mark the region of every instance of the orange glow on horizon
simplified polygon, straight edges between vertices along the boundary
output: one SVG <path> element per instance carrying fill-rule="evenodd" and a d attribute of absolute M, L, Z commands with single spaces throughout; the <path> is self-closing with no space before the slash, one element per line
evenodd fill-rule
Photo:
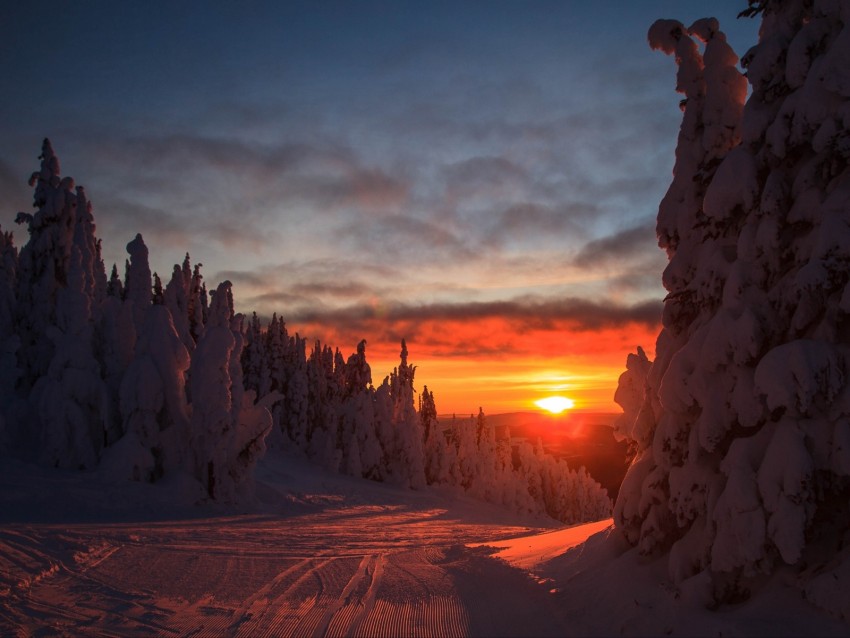
<path fill-rule="evenodd" d="M 367 338 L 367 359 L 371 367 L 373 383 L 376 387 L 399 365 L 400 339 L 406 338 L 410 364 L 417 367 L 414 385 L 418 393 L 426 386 L 434 394 L 438 413 L 465 416 L 477 413 L 480 406 L 488 414 L 529 411 L 533 399 L 556 395 L 568 397 L 575 402 L 571 412 L 621 412 L 620 408 L 613 400 L 619 377 L 625 369 L 626 358 L 640 344 L 652 360 L 658 328 L 639 324 L 591 329 L 579 329 L 565 322 L 541 322 L 537 326 L 519 325 L 515 319 L 487 318 L 389 322 L 384 318 L 352 330 L 335 330 L 316 324 L 296 328 L 303 335 L 322 335 L 321 342 L 339 348 L 346 359 L 355 349 L 360 339 Z"/>

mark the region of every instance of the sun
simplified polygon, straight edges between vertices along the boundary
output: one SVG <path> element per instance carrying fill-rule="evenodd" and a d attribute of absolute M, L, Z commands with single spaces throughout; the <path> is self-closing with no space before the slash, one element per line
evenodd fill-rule
<path fill-rule="evenodd" d="M 541 408 L 555 414 L 559 414 L 574 407 L 574 401 L 570 399 L 560 396 L 552 396 L 535 401 L 535 404 Z"/>

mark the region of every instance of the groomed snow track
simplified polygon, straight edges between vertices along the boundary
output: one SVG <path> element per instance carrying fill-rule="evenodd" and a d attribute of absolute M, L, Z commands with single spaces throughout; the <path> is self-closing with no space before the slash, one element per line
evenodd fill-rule
<path fill-rule="evenodd" d="M 447 516 L 445 510 L 392 505 L 340 506 L 295 517 L 251 515 L 163 522 L 59 525 L 35 523 L 6 524 L 0 531 L 0 635 L 317 636 L 398 636 L 541 635 L 564 633 L 554 622 L 548 591 L 528 575 L 488 556 L 488 550 L 467 548 L 464 543 L 486 541 L 529 533 L 528 527 L 468 523 Z"/>

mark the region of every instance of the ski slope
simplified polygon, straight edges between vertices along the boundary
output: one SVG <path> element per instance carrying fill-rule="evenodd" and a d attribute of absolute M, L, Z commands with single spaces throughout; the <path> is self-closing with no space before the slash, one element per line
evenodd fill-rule
<path fill-rule="evenodd" d="M 122 634 L 263 636 L 458 636 L 509 633 L 562 634 L 561 628 L 551 625 L 551 596 L 529 576 L 487 556 L 490 550 L 467 547 L 467 543 L 497 540 L 541 530 L 552 522 L 524 525 L 493 508 L 452 496 L 414 493 L 357 480 L 349 487 L 345 481 L 302 465 L 299 478 L 278 474 L 275 487 L 265 486 L 267 499 L 278 488 L 279 504 L 258 504 L 248 513 L 220 513 L 206 506 L 156 518 L 148 514 L 162 495 L 132 484 L 126 499 L 141 498 L 136 518 L 153 520 L 108 522 L 108 511 L 85 513 L 90 521 L 5 522 L 0 533 L 0 633 L 99 635 Z M 5 497 L 42 487 L 45 501 L 57 500 L 56 484 L 39 485 L 28 467 L 3 485 Z M 68 472 L 70 501 L 92 495 L 81 475 Z M 134 518 L 134 510 L 125 502 L 114 517 Z M 68 504 L 57 503 L 56 518 L 61 519 Z M 40 509 L 41 518 L 51 519 L 49 509 Z M 472 508 L 468 521 L 461 517 L 464 509 Z M 18 518 L 38 518 L 31 511 Z"/>
<path fill-rule="evenodd" d="M 656 565 L 641 563 L 610 530 L 610 520 L 566 529 L 549 519 L 527 519 L 448 491 L 413 491 L 327 474 L 297 459 L 277 457 L 261 464 L 257 486 L 258 502 L 238 508 L 190 504 L 195 496 L 189 483 L 154 486 L 132 483 L 113 485 L 93 474 L 40 469 L 9 461 L 0 470 L 0 635 L 315 636 L 549 636 L 669 633 L 673 635 L 715 634 L 846 635 L 847 625 L 815 610 L 787 587 L 759 598 L 756 605 L 712 614 L 689 593 L 673 591 Z"/>

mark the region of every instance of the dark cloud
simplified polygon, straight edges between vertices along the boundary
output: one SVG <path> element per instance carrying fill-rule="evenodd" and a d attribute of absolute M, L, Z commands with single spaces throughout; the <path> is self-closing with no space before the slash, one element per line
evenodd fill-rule
<path fill-rule="evenodd" d="M 661 315 L 661 301 L 646 301 L 630 305 L 623 305 L 610 302 L 598 302 L 577 298 L 551 300 L 532 297 L 520 297 L 513 300 L 464 303 L 442 303 L 415 305 L 398 303 L 388 304 L 362 305 L 321 312 L 305 310 L 294 314 L 291 318 L 294 322 L 327 323 L 354 325 L 377 319 L 393 322 L 416 321 L 472 321 L 490 318 L 496 318 L 516 321 L 518 325 L 529 328 L 545 328 L 551 326 L 553 321 L 566 322 L 579 329 L 595 329 L 616 327 L 636 323 L 652 327 L 659 324 Z"/>
<path fill-rule="evenodd" d="M 275 284 L 288 286 L 293 284 L 304 285 L 325 282 L 336 282 L 350 279 L 353 273 L 362 278 L 368 278 L 378 281 L 388 280 L 391 276 L 404 277 L 391 267 L 352 258 L 338 257 L 301 260 L 296 259 L 261 265 L 249 271 L 231 269 L 219 271 L 215 277 L 227 278 L 234 282 L 242 282 L 264 288 Z"/>
<path fill-rule="evenodd" d="M 614 261 L 619 262 L 626 262 L 633 259 L 646 257 L 653 245 L 657 245 L 654 226 L 647 223 L 631 228 L 626 229 L 612 235 L 588 242 L 577 254 L 572 260 L 575 265 L 582 268 L 596 268 Z"/>
<path fill-rule="evenodd" d="M 240 311 L 245 312 L 255 311 L 262 316 L 270 316 L 272 312 L 288 315 L 298 312 L 305 308 L 324 309 L 365 299 L 374 299 L 397 294 L 407 285 L 406 274 L 402 272 L 394 272 L 387 267 L 345 259 L 319 259 L 301 262 L 293 261 L 265 265 L 251 271 L 239 270 L 221 270 L 212 275 L 215 282 L 227 279 L 234 283 L 234 291 Z"/>
<path fill-rule="evenodd" d="M 296 166 L 316 157 L 315 149 L 297 144 L 290 144 L 275 148 L 264 148 L 258 145 L 251 145 L 244 141 L 227 139 L 216 139 L 199 135 L 179 134 L 170 134 L 157 136 L 137 137 L 127 139 L 122 149 L 128 155 L 143 161 L 157 159 L 155 167 L 172 169 L 180 167 L 187 171 L 192 171 L 201 165 L 211 166 L 226 171 L 258 173 L 265 178 L 279 172 L 290 170 Z"/>
<path fill-rule="evenodd" d="M 634 267 L 608 279 L 607 288 L 612 294 L 620 296 L 643 292 L 649 290 L 658 290 L 660 294 L 662 290 L 661 276 L 666 258 L 662 254 L 656 259 L 638 261 Z"/>
<path fill-rule="evenodd" d="M 99 234 L 130 241 L 137 233 L 141 233 L 148 247 L 173 249 L 178 255 L 188 247 L 191 229 L 178 217 L 161 209 L 122 199 L 106 196 L 92 203 Z M 113 262 L 122 263 L 126 256 L 123 244 L 120 240 L 104 245 L 104 256 L 107 263 Z"/>
<path fill-rule="evenodd" d="M 409 215 L 394 215 L 375 219 L 359 220 L 339 229 L 338 236 L 341 243 L 351 245 L 364 253 L 379 256 L 383 263 L 402 258 L 432 258 L 450 255 L 460 256 L 463 251 L 471 248 L 463 240 L 439 224 L 421 220 Z"/>
<path fill-rule="evenodd" d="M 495 222 L 482 240 L 485 244 L 493 246 L 502 246 L 513 241 L 535 241 L 538 246 L 542 243 L 549 244 L 554 240 L 563 244 L 571 240 L 582 238 L 587 234 L 581 222 L 592 216 L 597 209 L 593 204 L 574 203 L 557 208 L 545 205 L 532 203 L 520 203 L 511 206 L 495 216 Z"/>
<path fill-rule="evenodd" d="M 528 174 L 523 168 L 503 157 L 497 156 L 483 156 L 481 157 L 474 157 L 444 166 L 442 171 L 449 187 L 456 190 L 473 190 L 499 188 L 516 184 L 525 184 L 528 179 Z"/>
<path fill-rule="evenodd" d="M 255 271 L 222 270 L 215 273 L 212 277 L 217 281 L 230 280 L 235 286 L 242 285 L 254 288 L 264 288 L 268 286 L 268 276 L 265 272 Z"/>
<path fill-rule="evenodd" d="M 238 310 L 241 312 L 252 312 L 256 311 L 260 316 L 270 316 L 272 312 L 276 312 L 280 315 L 291 316 L 289 313 L 282 313 L 273 309 L 278 308 L 295 308 L 308 306 L 315 303 L 313 299 L 281 290 L 272 290 L 261 294 L 247 295 L 242 297 L 246 303 L 244 309 L 240 303 Z"/>
<path fill-rule="evenodd" d="M 677 120 L 660 111 L 657 101 L 640 92 L 631 101 L 618 94 L 614 100 L 610 88 L 594 88 L 598 101 L 583 94 L 589 86 L 601 83 L 599 77 L 583 85 L 582 100 L 572 100 L 569 91 L 562 96 L 561 108 L 514 118 L 495 110 L 469 118 L 473 97 L 466 109 L 438 104 L 416 103 L 392 125 L 430 149 L 432 159 L 420 163 L 425 167 L 436 158 L 457 156 L 457 149 L 470 149 L 468 158 L 437 165 L 437 175 L 418 202 L 434 211 L 441 222 L 458 229 L 457 235 L 486 247 L 503 247 L 506 241 L 546 241 L 549 245 L 560 242 L 566 253 L 587 236 L 597 234 L 604 225 L 633 225 L 635 220 L 654 214 L 669 181 Z M 415 182 L 422 186 L 421 174 L 415 174 Z M 606 75 L 603 81 L 617 84 Z"/>
<path fill-rule="evenodd" d="M 639 170 L 636 166 L 633 175 L 601 181 L 600 186 L 604 188 L 609 198 L 630 203 L 637 201 L 653 201 L 653 211 L 648 211 L 654 215 L 656 207 L 655 203 L 657 194 L 662 194 L 670 180 L 669 178 L 660 178 L 657 173 L 643 174 L 646 166 L 656 166 L 650 156 L 645 156 L 643 165 Z M 638 158 L 632 158 L 637 162 Z M 666 155 L 663 160 L 667 161 Z M 660 196 L 656 200 L 660 201 Z"/>
<path fill-rule="evenodd" d="M 661 314 L 661 301 L 647 301 L 634 304 L 596 303 L 581 299 L 544 299 L 527 297 L 504 301 L 473 303 L 404 304 L 391 302 L 354 305 L 339 309 L 322 309 L 315 306 L 298 308 L 282 315 L 293 331 L 337 345 L 354 344 L 364 337 L 386 355 L 392 344 L 404 339 L 432 357 L 485 358 L 498 359 L 513 356 L 552 356 L 553 350 L 570 350 L 569 339 L 571 334 L 585 333 L 580 342 L 573 345 L 585 351 L 589 347 L 587 334 L 601 334 L 606 330 L 646 333 L 658 331 Z M 599 342 L 595 348 L 608 347 Z"/>
<path fill-rule="evenodd" d="M 149 247 L 155 247 L 159 253 L 163 248 L 172 249 L 179 255 L 198 246 L 213 243 L 229 250 L 238 249 L 257 250 L 267 243 L 280 240 L 280 233 L 275 229 L 261 229 L 254 225 L 244 223 L 240 218 L 210 219 L 202 220 L 192 225 L 187 225 L 185 217 L 159 208 L 117 198 L 111 199 L 107 197 L 102 204 L 96 206 L 95 213 L 99 230 L 113 237 L 122 233 L 130 239 L 137 233 L 141 233 Z M 114 254 L 122 246 L 108 246 L 109 253 Z"/>
<path fill-rule="evenodd" d="M 272 206 L 305 205 L 315 214 L 351 207 L 372 211 L 396 211 L 407 200 L 410 186 L 406 179 L 389 173 L 379 167 L 369 166 L 353 151 L 344 144 L 329 140 L 304 143 L 298 141 L 260 144 L 251 143 L 245 140 L 218 138 L 197 134 L 180 133 L 126 138 L 118 144 L 100 145 L 101 162 L 117 165 L 132 156 L 135 174 L 125 179 L 124 188 L 151 198 L 156 191 L 174 207 L 220 217 L 236 214 L 264 217 Z"/>
<path fill-rule="evenodd" d="M 340 300 L 348 298 L 359 298 L 373 293 L 375 288 L 361 282 L 350 280 L 342 280 L 331 282 L 315 282 L 294 284 L 290 289 L 297 295 L 307 295 L 323 297 L 329 296 Z"/>

